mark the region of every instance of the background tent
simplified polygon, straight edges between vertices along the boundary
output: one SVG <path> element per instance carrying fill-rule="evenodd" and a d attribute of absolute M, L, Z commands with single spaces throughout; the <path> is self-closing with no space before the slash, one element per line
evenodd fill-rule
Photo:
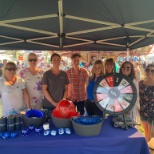
<path fill-rule="evenodd" d="M 18 49 L 31 50 L 84 50 L 86 51 L 91 50 L 96 51 L 100 50 L 115 51 L 138 48 L 144 46 L 149 45 L 154 43 L 154 8 L 153 10 L 154 0 L 0 0 L 0 49 L 6 49 L 10 50 L 13 49 L 20 50 Z"/>

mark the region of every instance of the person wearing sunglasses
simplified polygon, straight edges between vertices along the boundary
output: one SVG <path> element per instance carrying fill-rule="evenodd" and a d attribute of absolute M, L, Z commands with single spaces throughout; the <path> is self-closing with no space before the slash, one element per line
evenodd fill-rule
<path fill-rule="evenodd" d="M 65 100 L 67 96 L 67 92 L 69 81 L 68 77 L 65 71 L 61 70 L 60 71 L 61 58 L 59 54 L 55 53 L 54 52 L 51 56 L 51 62 L 53 66 L 49 70 L 44 73 L 42 81 L 42 90 L 44 95 L 43 104 L 43 109 L 47 109 L 51 116 L 51 113 L 56 106 L 57 106 L 58 102 L 64 99 Z"/>
<path fill-rule="evenodd" d="M 126 62 L 122 63 L 120 70 L 120 73 L 130 78 L 133 82 L 136 87 L 137 91 L 137 100 L 134 106 L 129 112 L 128 114 L 129 114 L 131 118 L 134 122 L 138 123 L 138 119 L 139 113 L 138 115 L 139 107 L 139 102 L 138 98 L 139 96 L 139 92 L 138 83 L 136 79 L 134 65 L 129 61 L 124 61 Z M 137 129 L 137 126 L 136 127 Z"/>
<path fill-rule="evenodd" d="M 32 52 L 31 54 L 30 52 L 27 58 L 29 59 L 27 59 L 28 61 L 29 67 L 24 69 L 19 72 L 19 76 L 23 78 L 25 81 L 27 85 L 27 89 L 30 96 L 31 108 L 34 109 L 42 109 L 42 99 L 43 95 L 42 91 L 41 82 L 43 77 L 43 73 L 45 73 L 37 67 L 38 60 L 38 56 L 34 53 Z"/>
<path fill-rule="evenodd" d="M 25 108 L 25 104 L 26 102 L 27 108 L 28 109 L 30 109 L 31 108 L 30 103 L 29 94 L 28 94 L 25 81 L 20 77 L 16 75 L 16 72 L 17 68 L 14 62 L 8 62 L 4 67 L 3 74 L 5 74 L 1 77 L 0 78 L 0 94 L 2 102 L 2 116 L 6 116 L 7 117 L 10 115 L 20 114 L 20 111 L 23 111 Z M 24 101 L 25 99 L 25 102 Z"/>
<path fill-rule="evenodd" d="M 152 64 L 150 64 L 146 67 L 145 72 L 145 79 L 139 81 L 139 93 L 140 101 L 139 99 L 140 107 L 140 117 L 141 123 L 144 129 L 146 139 L 147 143 L 149 141 L 151 137 L 154 137 L 154 65 Z"/>
<path fill-rule="evenodd" d="M 130 61 L 126 61 L 123 63 L 122 64 L 120 68 L 120 73 L 128 77 L 132 80 L 136 79 L 135 76 L 135 71 L 134 66 Z"/>

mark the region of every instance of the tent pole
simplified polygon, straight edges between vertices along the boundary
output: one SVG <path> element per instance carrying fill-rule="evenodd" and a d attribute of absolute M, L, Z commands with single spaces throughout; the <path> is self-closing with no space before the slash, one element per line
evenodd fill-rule
<path fill-rule="evenodd" d="M 127 62 L 129 60 L 130 52 L 129 48 L 127 48 L 127 57 L 126 55 Z"/>
<path fill-rule="evenodd" d="M 60 48 L 64 47 L 63 46 L 63 37 L 62 39 L 63 31 L 63 3 L 62 2 L 64 1 L 60 0 L 58 2 L 59 18 L 60 30 Z"/>

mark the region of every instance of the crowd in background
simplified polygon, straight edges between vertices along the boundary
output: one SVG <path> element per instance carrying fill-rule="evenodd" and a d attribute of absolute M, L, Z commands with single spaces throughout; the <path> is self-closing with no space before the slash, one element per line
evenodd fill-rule
<path fill-rule="evenodd" d="M 148 142 L 150 138 L 150 134 L 154 137 L 153 121 L 154 107 L 154 65 L 147 65 L 144 63 L 140 65 L 134 61 L 126 61 L 122 63 L 115 62 L 113 58 L 108 58 L 103 61 L 101 60 L 96 60 L 89 63 L 89 66 L 85 65 L 81 60 L 81 55 L 78 53 L 73 53 L 71 57 L 71 66 L 67 67 L 59 54 L 53 53 L 50 58 L 51 64 L 46 65 L 46 68 L 42 63 L 39 67 L 37 66 L 38 60 L 38 56 L 34 53 L 30 53 L 27 58 L 28 64 L 27 68 L 13 62 L 9 62 L 5 59 L 0 66 L 1 75 L 0 82 L 0 92 L 2 103 L 2 116 L 8 116 L 12 114 L 17 114 L 21 111 L 25 109 L 47 109 L 51 113 L 56 106 L 59 101 L 67 99 L 72 101 L 76 107 L 78 112 L 80 112 L 80 115 L 85 115 L 85 111 L 89 115 L 98 115 L 102 116 L 103 112 L 98 108 L 95 102 L 93 95 L 93 91 L 95 84 L 99 79 L 102 76 L 109 74 L 120 73 L 130 78 L 136 87 L 137 91 L 137 100 L 133 108 L 128 113 L 132 119 L 136 122 L 139 115 L 141 119 L 141 123 L 145 131 L 145 137 Z M 143 71 L 145 75 L 145 78 L 143 78 Z"/>
<path fill-rule="evenodd" d="M 144 72 L 145 69 L 147 64 L 146 65 L 146 61 L 139 60 L 139 61 L 133 59 L 129 59 L 129 61 L 130 61 L 135 65 L 137 65 L 138 69 L 139 71 L 140 69 L 141 78 L 143 78 Z M 91 71 L 93 64 L 97 59 L 95 58 L 91 58 L 91 60 L 86 62 L 83 62 L 81 58 L 79 65 L 80 67 L 86 69 L 90 74 L 91 72 Z M 66 71 L 71 68 L 70 58 L 67 58 L 67 60 L 64 60 L 62 57 L 61 60 L 60 69 Z M 18 72 L 28 67 L 29 65 L 29 61 L 28 63 L 27 59 L 24 61 L 15 61 L 17 68 L 17 72 Z M 44 61 L 42 62 L 37 63 L 37 67 L 42 70 L 45 71 L 49 70 L 52 66 L 52 63 L 51 63 Z M 118 61 L 118 58 L 117 61 L 115 59 L 115 68 L 117 73 L 118 73 L 121 66 L 124 61 Z M 5 65 L 8 60 L 7 59 L 3 59 L 3 60 L 0 64 L 0 76 L 2 76 L 2 70 L 1 68 Z M 102 59 L 100 59 L 104 62 L 106 58 Z M 125 60 L 126 62 L 126 59 Z"/>

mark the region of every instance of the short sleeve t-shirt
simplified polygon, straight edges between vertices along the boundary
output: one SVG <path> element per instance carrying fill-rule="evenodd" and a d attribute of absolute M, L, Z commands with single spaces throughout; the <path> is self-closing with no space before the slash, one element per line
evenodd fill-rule
<path fill-rule="evenodd" d="M 30 99 L 31 105 L 35 107 L 36 106 L 40 106 L 41 108 L 42 98 L 43 97 L 41 83 L 43 76 L 43 71 L 39 71 L 36 75 L 31 74 L 28 68 L 27 68 L 23 70 L 22 69 L 19 73 L 19 76 L 23 78 L 25 80 L 27 87 L 28 92 L 30 96 Z"/>
<path fill-rule="evenodd" d="M 3 76 L 2 78 L 1 76 L 0 81 L 0 92 L 2 103 L 2 116 L 6 116 L 6 117 L 10 115 L 11 114 L 18 114 L 24 109 L 25 105 L 23 95 L 23 89 L 27 88 L 26 87 L 25 81 L 22 78 L 18 77 L 17 78 L 17 79 L 14 85 L 10 85 Z"/>
<path fill-rule="evenodd" d="M 49 70 L 45 72 L 43 76 L 42 85 L 46 85 L 48 86 L 47 88 L 49 89 L 47 89 L 50 95 L 53 99 L 55 102 L 59 102 L 63 97 L 65 88 L 66 87 L 64 86 L 69 84 L 69 80 L 67 75 L 66 72 L 65 72 L 61 70 L 59 74 L 57 75 L 53 74 L 51 70 Z M 52 108 L 53 106 L 44 96 L 43 103 L 43 107 Z"/>

